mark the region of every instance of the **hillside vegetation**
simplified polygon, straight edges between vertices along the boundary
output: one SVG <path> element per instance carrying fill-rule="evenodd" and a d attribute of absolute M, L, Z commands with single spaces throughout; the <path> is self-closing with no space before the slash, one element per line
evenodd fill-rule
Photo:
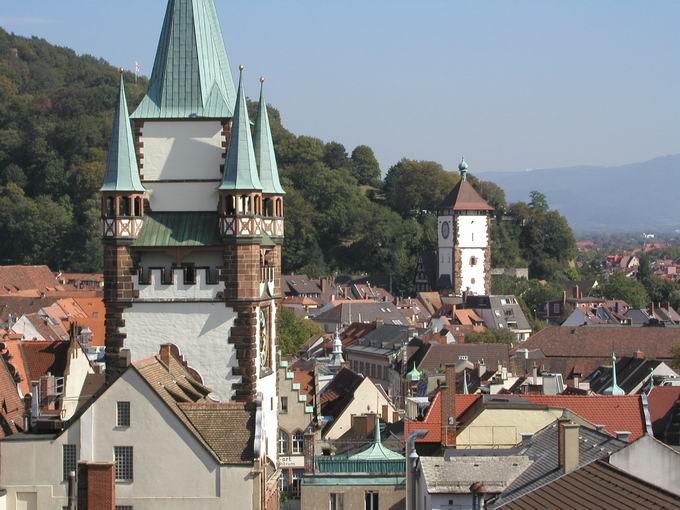
<path fill-rule="evenodd" d="M 101 271 L 98 189 L 105 169 L 105 159 L 117 89 L 117 70 L 100 58 L 77 55 L 70 49 L 53 46 L 41 39 L 14 36 L 0 29 L 0 240 L 0 264 L 48 264 L 53 270 Z M 379 274 L 391 277 L 395 293 L 410 294 L 417 256 L 436 247 L 436 219 L 432 212 L 459 179 L 458 173 L 447 171 L 437 162 L 404 160 L 389 169 L 384 180 L 372 149 L 364 144 L 349 151 L 342 145 L 308 136 L 297 136 L 284 128 L 278 111 L 271 107 L 273 136 L 282 179 L 286 192 L 286 237 L 283 263 L 285 272 L 305 272 L 314 275 L 330 272 Z M 536 194 L 529 203 L 506 204 L 504 191 L 491 182 L 481 182 L 472 177 L 472 183 L 497 209 L 497 219 L 492 230 L 495 266 L 529 265 L 534 276 L 556 280 L 569 272 L 568 262 L 574 257 L 574 238 L 564 218 L 550 208 L 542 195 Z M 127 76 L 129 106 L 133 109 L 142 97 L 148 82 L 142 78 L 136 85 L 132 76 Z M 257 105 L 250 103 L 253 119 Z"/>

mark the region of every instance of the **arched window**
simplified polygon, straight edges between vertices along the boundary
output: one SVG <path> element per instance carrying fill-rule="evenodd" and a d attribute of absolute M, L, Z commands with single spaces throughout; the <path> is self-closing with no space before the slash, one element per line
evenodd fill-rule
<path fill-rule="evenodd" d="M 110 196 L 106 198 L 106 215 L 109 217 L 114 217 L 115 215 L 115 202 L 114 197 Z"/>
<path fill-rule="evenodd" d="M 272 216 L 273 214 L 273 207 L 272 200 L 269 198 L 265 198 L 264 201 L 264 211 L 266 216 Z"/>
<path fill-rule="evenodd" d="M 298 431 L 293 434 L 292 441 L 292 454 L 295 455 L 299 454 L 303 454 L 304 444 L 304 435 L 302 431 Z"/>
<path fill-rule="evenodd" d="M 225 205 L 226 209 L 226 214 L 228 215 L 232 215 L 236 212 L 236 208 L 235 197 L 231 195 L 226 195 L 225 199 L 226 203 Z"/>
<path fill-rule="evenodd" d="M 119 215 L 122 216 L 130 216 L 131 214 L 131 201 L 130 197 L 120 197 L 119 208 Z"/>
<path fill-rule="evenodd" d="M 141 218 L 143 209 L 142 205 L 142 201 L 141 197 L 136 197 L 135 200 L 135 206 L 134 215 Z"/>
<path fill-rule="evenodd" d="M 278 445 L 278 455 L 288 455 L 288 445 L 289 437 L 287 433 L 283 430 L 279 430 Z"/>

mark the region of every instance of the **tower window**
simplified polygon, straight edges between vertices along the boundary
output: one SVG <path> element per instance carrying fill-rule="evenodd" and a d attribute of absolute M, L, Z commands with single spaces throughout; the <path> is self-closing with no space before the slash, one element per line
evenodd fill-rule
<path fill-rule="evenodd" d="M 134 215 L 138 217 L 142 216 L 142 200 L 140 197 L 136 197 L 138 198 L 135 198 L 135 206 Z"/>
<path fill-rule="evenodd" d="M 106 200 L 106 215 L 109 217 L 114 217 L 115 215 L 115 204 L 114 197 L 109 196 Z"/>
<path fill-rule="evenodd" d="M 474 242 L 474 233 L 472 233 L 471 236 L 471 241 Z"/>
<path fill-rule="evenodd" d="M 130 197 L 121 197 L 120 200 L 119 204 L 120 210 L 120 216 L 130 216 L 131 214 L 131 201 Z"/>
<path fill-rule="evenodd" d="M 228 215 L 232 215 L 236 212 L 234 196 L 230 195 L 225 196 L 225 200 L 226 214 Z"/>
<path fill-rule="evenodd" d="M 475 266 L 477 263 L 478 262 L 477 257 L 473 256 L 471 257 L 470 258 L 470 266 Z"/>

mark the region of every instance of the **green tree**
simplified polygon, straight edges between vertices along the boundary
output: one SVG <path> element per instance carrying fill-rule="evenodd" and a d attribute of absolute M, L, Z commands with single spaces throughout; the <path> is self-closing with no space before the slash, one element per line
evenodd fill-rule
<path fill-rule="evenodd" d="M 672 362 L 672 367 L 676 369 L 680 369 L 680 341 L 677 341 L 672 348 L 671 352 Z"/>
<path fill-rule="evenodd" d="M 488 329 L 482 333 L 472 332 L 465 335 L 465 343 L 497 343 L 511 345 L 516 341 L 516 337 L 514 333 L 506 329 Z"/>
<path fill-rule="evenodd" d="M 348 167 L 351 164 L 346 149 L 343 144 L 333 141 L 326 144 L 324 148 L 323 162 L 331 169 L 335 169 Z"/>
<path fill-rule="evenodd" d="M 537 212 L 541 212 L 546 213 L 549 209 L 548 202 L 546 197 L 543 193 L 536 191 L 532 191 L 530 194 L 530 198 L 529 207 L 532 211 Z"/>
<path fill-rule="evenodd" d="M 439 206 L 445 197 L 453 188 L 460 178 L 454 172 L 446 172 L 439 163 L 428 161 L 419 161 L 403 159 L 388 170 L 385 180 L 384 188 L 387 205 L 403 216 L 409 216 L 424 211 L 435 211 Z"/>
<path fill-rule="evenodd" d="M 609 281 L 600 286 L 598 293 L 602 296 L 609 299 L 615 299 L 624 301 L 634 308 L 645 308 L 650 304 L 650 299 L 644 286 L 640 282 L 627 278 L 623 273 L 616 273 L 610 277 Z"/>
<path fill-rule="evenodd" d="M 379 164 L 372 149 L 365 145 L 359 145 L 352 151 L 351 158 L 352 173 L 359 184 L 364 185 L 377 186 L 381 179 L 381 174 Z"/>
<path fill-rule="evenodd" d="M 279 348 L 283 354 L 298 355 L 301 345 L 310 338 L 315 335 L 320 335 L 324 333 L 317 324 L 310 320 L 299 317 L 292 311 L 285 307 L 279 309 L 277 321 L 278 341 Z"/>

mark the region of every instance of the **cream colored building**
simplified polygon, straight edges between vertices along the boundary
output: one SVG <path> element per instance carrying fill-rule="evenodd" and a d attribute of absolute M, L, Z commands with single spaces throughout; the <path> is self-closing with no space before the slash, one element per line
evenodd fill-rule
<path fill-rule="evenodd" d="M 0 442 L 0 487 L 6 491 L 6 510 L 60 509 L 67 505 L 67 472 L 76 470 L 79 463 L 111 463 L 120 460 L 115 471 L 115 504 L 141 510 L 160 509 L 164 510 L 264 508 L 267 500 L 277 497 L 274 470 L 260 467 L 263 457 L 261 410 L 236 403 L 215 403 L 206 398 L 210 391 L 194 380 L 182 362 L 162 351 L 161 355 L 135 363 L 95 399 L 78 412 L 63 431 L 53 434 L 17 434 Z"/>

